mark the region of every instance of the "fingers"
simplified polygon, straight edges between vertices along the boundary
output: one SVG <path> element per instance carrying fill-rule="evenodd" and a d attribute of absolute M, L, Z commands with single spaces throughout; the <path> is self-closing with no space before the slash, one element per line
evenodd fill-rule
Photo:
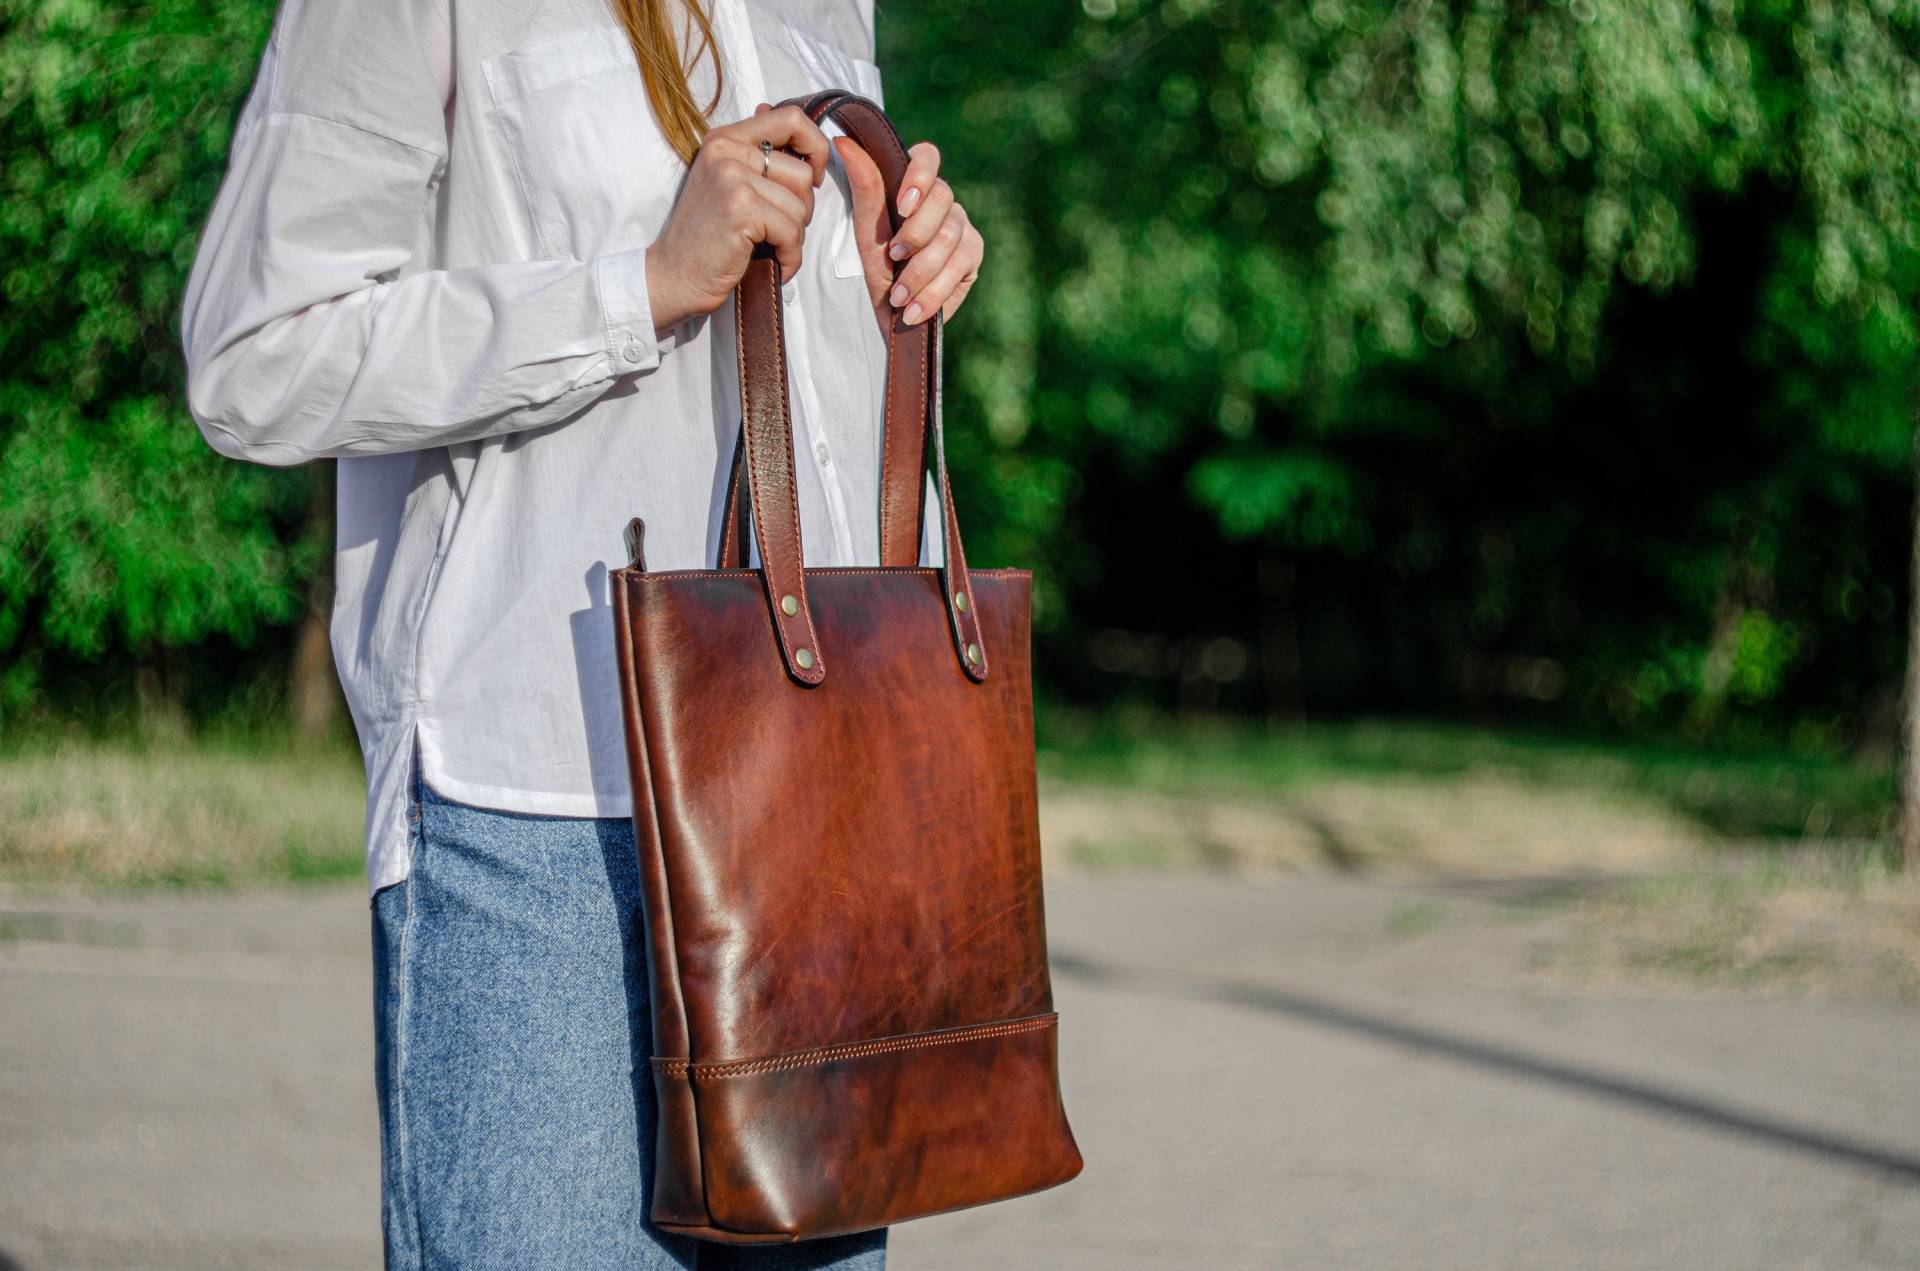
<path fill-rule="evenodd" d="M 739 138 L 757 153 L 761 140 L 769 141 L 776 150 L 789 149 L 811 168 L 811 185 L 817 186 L 824 178 L 828 163 L 829 143 L 824 133 L 797 105 L 774 107 L 762 103 L 751 117 L 726 126 L 721 131 L 738 134 Z"/>
<path fill-rule="evenodd" d="M 808 172 L 806 165 L 788 155 L 784 181 L 767 165 L 770 176 L 760 176 L 761 155 L 756 147 L 749 158 L 738 137 L 710 135 L 703 144 L 700 161 L 706 165 L 705 180 L 715 192 L 717 221 L 750 246 L 763 241 L 772 246 L 780 263 L 783 283 L 799 269 L 804 234 L 813 212 L 814 187 L 803 178 L 794 190 L 791 169 Z"/>
<path fill-rule="evenodd" d="M 888 253 L 890 259 L 897 261 L 907 259 L 929 245 L 942 227 L 954 205 L 953 192 L 947 182 L 935 179 L 930 185 L 914 212 L 908 216 L 889 244 Z"/>
<path fill-rule="evenodd" d="M 812 192 L 810 187 L 798 194 L 782 182 L 750 176 L 745 178 L 745 188 L 784 218 L 789 220 L 803 231 L 810 221 L 813 208 Z"/>
<path fill-rule="evenodd" d="M 769 154 L 733 135 L 719 135 L 717 130 L 703 142 L 702 153 L 709 156 L 708 161 L 727 165 L 729 171 L 723 175 L 729 180 L 747 180 L 780 187 L 799 200 L 803 209 L 803 220 L 811 220 L 814 204 L 815 186 L 810 165 L 795 156 L 776 150 Z"/>
<path fill-rule="evenodd" d="M 860 260 L 862 277 L 870 300 L 881 320 L 883 331 L 892 327 L 892 316 L 886 312 L 888 291 L 893 286 L 894 264 L 886 257 L 886 248 L 892 232 L 892 221 L 882 175 L 872 158 L 856 143 L 846 137 L 836 137 L 833 143 L 842 160 L 850 195 L 853 240 Z"/>
<path fill-rule="evenodd" d="M 766 199 L 759 205 L 757 221 L 745 231 L 746 237 L 755 243 L 764 242 L 773 248 L 780 270 L 780 280 L 783 284 L 794 277 L 802 263 L 805 227 L 790 216 L 770 199 Z"/>
<path fill-rule="evenodd" d="M 873 159 L 851 137 L 835 137 L 832 143 L 842 159 L 852 203 L 865 240 L 877 239 L 883 246 L 891 232 L 891 220 L 885 206 L 884 179 Z"/>
<path fill-rule="evenodd" d="M 969 225 L 966 239 L 953 258 L 925 291 L 931 304 L 936 306 L 945 319 L 951 319 L 977 280 L 984 253 L 983 240 L 977 229 Z"/>
<path fill-rule="evenodd" d="M 938 150 L 932 143 L 923 141 L 917 143 L 908 149 L 909 163 L 896 198 L 896 207 L 900 216 L 908 217 L 923 203 L 933 186 L 939 172 L 940 158 Z"/>
<path fill-rule="evenodd" d="M 962 302 L 977 277 L 984 252 L 983 240 L 956 199 L 949 184 L 938 176 L 941 155 L 931 143 L 921 142 L 908 149 L 909 162 L 894 204 L 904 220 L 886 245 L 887 260 L 906 263 L 891 281 L 886 298 L 909 326 L 925 320 L 936 312 L 950 312 Z"/>
<path fill-rule="evenodd" d="M 984 253 L 983 239 L 971 224 L 963 208 L 954 204 L 926 247 L 916 253 L 896 279 L 887 300 L 902 311 L 902 320 L 910 326 L 963 299 L 977 275 Z"/>
<path fill-rule="evenodd" d="M 815 186 L 812 169 L 808 163 L 792 155 L 776 149 L 769 154 L 763 154 L 756 147 L 744 161 L 751 175 L 794 195 L 804 208 L 803 220 L 810 221 L 813 213 L 815 200 Z"/>
<path fill-rule="evenodd" d="M 781 268 L 781 279 L 783 283 L 795 276 L 802 263 L 805 235 L 811 207 L 789 189 L 772 181 L 751 178 L 741 188 L 745 201 L 737 208 L 743 230 L 753 242 L 764 241 L 774 248 Z"/>
<path fill-rule="evenodd" d="M 859 239 L 863 268 L 878 311 L 884 303 L 901 312 L 901 320 L 911 326 L 940 311 L 950 314 L 963 301 L 977 277 L 984 253 L 983 241 L 946 181 L 939 179 L 940 154 L 931 143 L 921 142 L 908 149 L 909 163 L 894 203 L 902 224 L 891 235 L 880 174 L 870 158 L 849 142 L 845 154 L 856 222 L 864 215 L 872 228 Z M 701 149 L 716 166 L 712 174 L 729 187 L 728 221 L 749 241 L 770 243 L 779 261 L 783 283 L 800 269 L 805 232 L 814 211 L 814 194 L 824 177 L 833 144 L 798 106 L 774 107 L 762 104 L 750 118 L 709 131 Z"/>
<path fill-rule="evenodd" d="M 714 175 L 726 188 L 728 221 L 750 242 L 766 242 L 774 249 L 783 283 L 796 275 L 802 261 L 805 230 L 813 215 L 818 175 L 825 172 L 824 148 L 815 163 L 779 148 L 795 140 L 796 120 L 818 135 L 818 131 L 798 108 L 761 108 L 753 118 L 710 131 L 701 148 L 709 163 L 720 165 Z M 774 147 L 770 152 L 761 150 L 760 141 L 765 139 Z M 795 144 L 806 147 L 810 141 L 802 134 Z"/>

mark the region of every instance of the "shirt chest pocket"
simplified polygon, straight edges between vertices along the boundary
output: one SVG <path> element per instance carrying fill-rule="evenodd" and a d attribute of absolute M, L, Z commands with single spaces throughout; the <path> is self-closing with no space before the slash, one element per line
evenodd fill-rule
<path fill-rule="evenodd" d="M 499 138 L 524 200 L 535 254 L 542 258 L 583 259 L 652 243 L 666 223 L 687 168 L 661 132 L 646 101 L 639 71 L 623 30 L 611 27 L 585 29 L 535 42 L 483 63 Z"/>

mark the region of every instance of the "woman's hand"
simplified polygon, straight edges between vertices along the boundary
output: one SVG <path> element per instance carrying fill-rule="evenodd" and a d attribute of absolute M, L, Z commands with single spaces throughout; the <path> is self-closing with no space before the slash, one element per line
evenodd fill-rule
<path fill-rule="evenodd" d="M 849 138 L 834 139 L 846 169 L 853 200 L 854 227 L 868 287 L 883 333 L 892 330 L 895 311 L 908 326 L 921 322 L 937 311 L 950 319 L 969 293 L 983 260 L 984 243 L 946 181 L 938 178 L 940 155 L 932 143 L 918 142 L 908 150 L 910 160 L 898 197 L 899 212 L 906 218 L 897 234 L 893 232 L 885 201 L 883 179 L 872 159 Z M 898 261 L 906 264 L 894 273 Z"/>
<path fill-rule="evenodd" d="M 814 209 L 814 191 L 824 176 L 829 157 L 827 138 L 797 105 L 775 108 L 762 103 L 751 118 L 712 129 L 704 137 L 667 225 L 646 253 L 647 283 L 654 325 L 661 332 L 687 318 L 713 312 L 726 301 L 745 272 L 754 245 L 765 240 L 775 248 L 783 283 L 801 267 L 803 236 Z M 763 140 L 773 147 L 770 155 L 761 149 Z"/>

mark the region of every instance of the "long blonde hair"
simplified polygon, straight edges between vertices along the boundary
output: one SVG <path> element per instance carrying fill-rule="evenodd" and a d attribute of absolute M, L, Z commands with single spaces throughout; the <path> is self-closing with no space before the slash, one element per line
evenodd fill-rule
<path fill-rule="evenodd" d="M 697 37 L 692 55 L 684 64 L 669 12 L 671 0 L 608 0 L 628 36 L 640 68 L 649 105 L 666 138 L 684 160 L 691 162 L 707 129 L 707 117 L 720 101 L 722 71 L 709 15 L 698 0 L 686 0 L 684 7 Z M 703 109 L 695 100 L 689 73 L 704 55 L 714 58 L 714 94 Z"/>

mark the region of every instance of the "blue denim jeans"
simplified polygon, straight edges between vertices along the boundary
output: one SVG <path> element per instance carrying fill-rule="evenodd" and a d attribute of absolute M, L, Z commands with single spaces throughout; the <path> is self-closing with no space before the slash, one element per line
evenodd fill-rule
<path fill-rule="evenodd" d="M 771 1248 L 724 1246 L 661 1232 L 648 1221 L 656 1111 L 649 1073 L 650 1019 L 633 831 L 627 820 L 543 817 L 479 809 L 441 798 L 416 778 L 410 805 L 411 875 L 373 897 L 376 1078 L 382 1141 L 382 1219 L 388 1268 L 422 1271 L 649 1271 L 660 1268 L 784 1271 L 817 1268 L 876 1271 L 884 1265 L 886 1231 Z"/>

